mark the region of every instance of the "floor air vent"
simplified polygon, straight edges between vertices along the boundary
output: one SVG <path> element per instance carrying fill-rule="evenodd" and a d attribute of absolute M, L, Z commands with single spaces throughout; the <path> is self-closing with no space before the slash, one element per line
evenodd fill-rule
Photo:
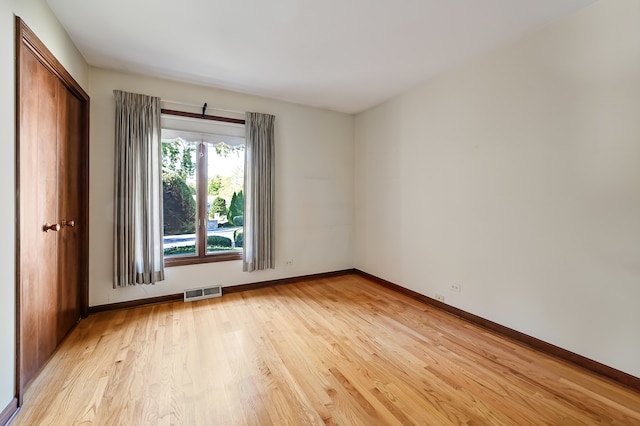
<path fill-rule="evenodd" d="M 213 286 L 194 289 L 184 290 L 184 302 L 190 301 L 206 299 L 216 297 L 220 297 L 222 294 L 222 287 L 219 285 Z"/>

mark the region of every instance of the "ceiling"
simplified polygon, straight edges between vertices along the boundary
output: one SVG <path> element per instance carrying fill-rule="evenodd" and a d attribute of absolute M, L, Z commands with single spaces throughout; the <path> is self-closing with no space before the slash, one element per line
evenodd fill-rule
<path fill-rule="evenodd" d="M 185 81 L 349 113 L 361 112 L 478 55 L 499 47 L 596 0 L 237 0 L 48 0 L 49 5 L 89 64 L 93 66 Z"/>

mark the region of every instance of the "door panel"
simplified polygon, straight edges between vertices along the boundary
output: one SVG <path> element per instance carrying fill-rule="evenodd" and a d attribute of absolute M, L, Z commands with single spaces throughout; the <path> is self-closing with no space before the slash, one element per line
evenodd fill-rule
<path fill-rule="evenodd" d="M 77 130 L 82 128 L 81 102 L 59 82 L 58 135 L 58 217 L 62 228 L 59 234 L 58 249 L 58 274 L 59 278 L 58 295 L 59 312 L 57 330 L 58 342 L 62 339 L 80 317 L 79 300 L 80 250 L 78 234 L 78 229 L 85 224 L 80 223 L 80 177 L 81 133 Z"/>
<path fill-rule="evenodd" d="M 53 351 L 57 344 L 56 325 L 57 235 L 56 231 L 44 232 L 42 227 L 47 223 L 55 223 L 57 216 L 57 133 L 56 127 L 57 117 L 57 79 L 46 70 L 32 54 L 25 52 L 21 59 L 28 73 L 22 81 L 21 94 L 21 108 L 32 113 L 21 115 L 21 129 L 27 130 L 27 139 L 33 142 L 21 146 L 20 159 L 20 180 L 22 185 L 21 200 L 21 219 L 20 240 L 24 253 L 20 267 L 23 287 L 21 302 L 24 321 L 22 338 L 23 356 L 23 366 L 26 380 L 30 379 Z"/>

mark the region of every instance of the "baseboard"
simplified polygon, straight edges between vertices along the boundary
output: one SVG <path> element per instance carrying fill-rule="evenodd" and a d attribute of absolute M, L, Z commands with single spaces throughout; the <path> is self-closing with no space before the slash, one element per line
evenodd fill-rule
<path fill-rule="evenodd" d="M 245 291 L 278 285 L 295 283 L 313 280 L 324 279 L 357 273 L 356 269 L 347 269 L 336 271 L 306 275 L 252 283 L 223 287 L 223 294 L 235 293 Z M 183 299 L 183 292 L 175 294 L 116 303 L 89 307 L 89 314 L 94 314 L 100 312 L 124 309 L 129 309 L 147 305 L 179 301 Z"/>
<path fill-rule="evenodd" d="M 141 299 L 102 305 L 92 306 L 88 308 L 89 315 L 101 312 L 125 309 L 130 309 L 143 306 L 178 301 L 183 299 L 183 293 L 177 293 L 179 294 L 174 294 L 156 297 Z"/>
<path fill-rule="evenodd" d="M 368 273 L 356 269 L 355 273 L 392 290 L 425 303 L 487 329 L 519 342 L 542 352 L 560 359 L 622 384 L 640 392 L 640 378 L 634 376 L 567 350 L 494 322 L 444 303 Z"/>
<path fill-rule="evenodd" d="M 13 398 L 12 400 L 2 412 L 0 412 L 0 425 L 7 425 L 19 411 L 18 402 L 17 398 Z"/>
<path fill-rule="evenodd" d="M 356 274 L 358 270 L 354 269 L 345 269 L 347 270 L 342 270 L 294 277 L 272 280 L 240 285 L 225 287 L 223 289 L 223 294 L 240 292 L 278 285 L 287 284 L 299 283 L 299 282 L 324 279 L 347 275 Z"/>

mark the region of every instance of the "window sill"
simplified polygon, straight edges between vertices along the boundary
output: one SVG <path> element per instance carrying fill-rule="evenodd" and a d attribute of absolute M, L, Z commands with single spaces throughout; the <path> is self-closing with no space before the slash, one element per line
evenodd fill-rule
<path fill-rule="evenodd" d="M 164 267 L 182 266 L 196 264 L 220 262 L 238 260 L 242 260 L 243 256 L 242 252 L 226 252 L 222 253 L 212 254 L 203 257 L 189 256 L 185 256 L 166 258 L 164 260 Z"/>

